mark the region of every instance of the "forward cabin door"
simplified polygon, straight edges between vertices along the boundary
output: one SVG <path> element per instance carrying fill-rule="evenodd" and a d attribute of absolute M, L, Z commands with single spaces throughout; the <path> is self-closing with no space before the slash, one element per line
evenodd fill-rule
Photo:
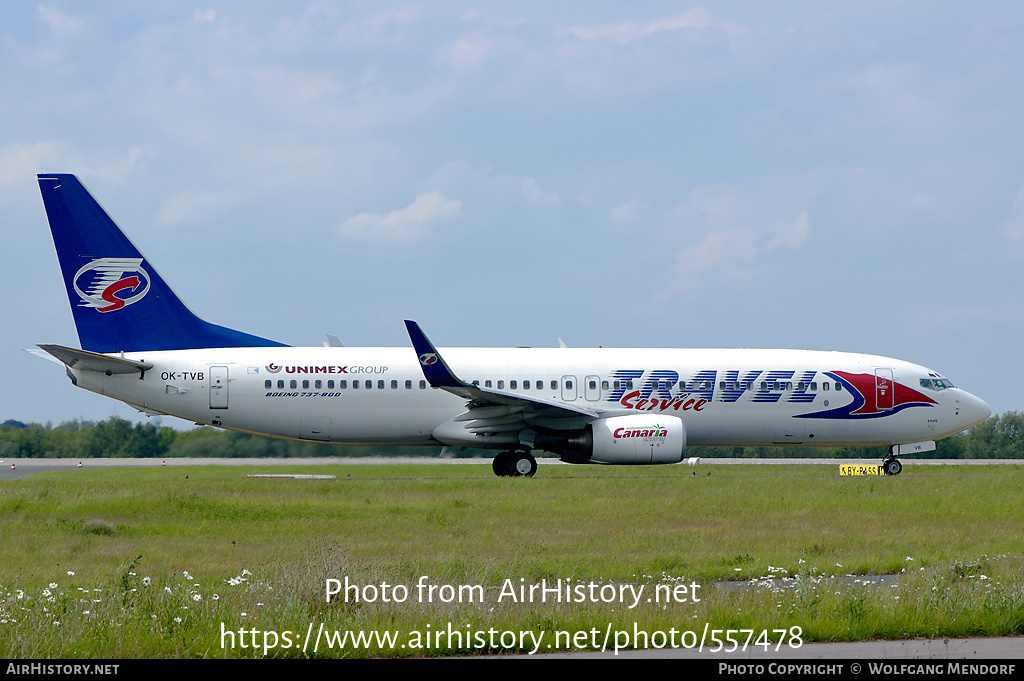
<path fill-rule="evenodd" d="M 893 408 L 894 404 L 894 386 L 893 373 L 891 369 L 875 369 L 875 389 L 876 407 L 880 410 L 888 410 Z"/>

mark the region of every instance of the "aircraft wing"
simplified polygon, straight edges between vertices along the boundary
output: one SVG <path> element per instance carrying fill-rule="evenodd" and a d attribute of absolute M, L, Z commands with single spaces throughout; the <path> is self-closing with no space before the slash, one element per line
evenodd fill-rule
<path fill-rule="evenodd" d="M 405 320 L 406 325 L 425 378 L 432 387 L 442 389 L 467 400 L 467 413 L 456 417 L 455 422 L 465 422 L 465 428 L 475 434 L 492 434 L 515 431 L 538 425 L 556 427 L 565 419 L 589 421 L 602 416 L 606 410 L 568 404 L 552 400 L 486 388 L 460 380 L 414 320 Z"/>

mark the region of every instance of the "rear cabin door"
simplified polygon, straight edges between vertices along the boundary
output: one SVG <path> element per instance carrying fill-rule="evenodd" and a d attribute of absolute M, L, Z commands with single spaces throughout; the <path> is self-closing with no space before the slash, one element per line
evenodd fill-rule
<path fill-rule="evenodd" d="M 211 366 L 209 371 L 210 377 L 210 409 L 228 409 L 228 366 Z"/>

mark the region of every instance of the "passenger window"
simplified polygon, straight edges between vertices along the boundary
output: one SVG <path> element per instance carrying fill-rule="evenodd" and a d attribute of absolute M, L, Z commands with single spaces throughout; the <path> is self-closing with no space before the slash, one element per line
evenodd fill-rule
<path fill-rule="evenodd" d="M 517 389 L 517 381 L 515 380 L 511 380 L 510 383 L 510 389 L 513 390 Z"/>
<path fill-rule="evenodd" d="M 340 380 L 339 383 L 339 388 L 342 389 L 347 389 L 347 380 Z"/>
<path fill-rule="evenodd" d="M 492 386 L 492 381 L 490 380 L 485 380 L 484 385 L 487 388 L 491 388 Z"/>
<path fill-rule="evenodd" d="M 530 381 L 528 380 L 524 380 L 523 385 L 524 390 L 529 390 L 530 388 Z"/>
<path fill-rule="evenodd" d="M 392 380 L 391 383 L 391 388 L 393 389 L 397 389 L 398 387 L 398 381 L 396 380 Z"/>
<path fill-rule="evenodd" d="M 385 381 L 383 380 L 378 380 L 377 387 L 379 389 L 384 389 L 385 387 Z"/>
<path fill-rule="evenodd" d="M 270 388 L 272 387 L 272 381 L 268 379 L 268 380 L 265 381 L 265 388 L 269 389 Z"/>
<path fill-rule="evenodd" d="M 842 389 L 842 384 L 838 382 L 836 382 L 835 385 L 835 390 L 837 391 L 841 391 Z"/>
<path fill-rule="evenodd" d="M 557 381 L 553 380 L 550 382 L 550 386 L 551 390 L 557 390 Z"/>
<path fill-rule="evenodd" d="M 617 380 L 613 382 L 613 389 L 615 390 L 619 390 L 620 388 L 620 381 Z"/>
<path fill-rule="evenodd" d="M 606 381 L 602 381 L 602 390 L 603 390 L 607 391 L 609 387 L 609 382 L 605 380 Z"/>
<path fill-rule="evenodd" d="M 334 380 L 328 380 L 327 385 L 327 386 L 329 390 L 333 390 L 335 388 L 335 384 Z"/>
<path fill-rule="evenodd" d="M 425 389 L 427 388 L 427 384 L 426 380 L 420 380 L 419 383 L 419 388 L 421 389 Z"/>
<path fill-rule="evenodd" d="M 290 383 L 290 388 L 293 389 L 297 388 L 297 381 L 295 380 L 291 380 Z"/>
<path fill-rule="evenodd" d="M 830 389 L 830 385 L 828 382 L 824 382 L 822 385 L 822 386 L 823 391 L 829 391 Z"/>
<path fill-rule="evenodd" d="M 596 390 L 597 386 L 597 382 L 593 380 L 589 380 L 588 385 L 590 390 Z"/>
<path fill-rule="evenodd" d="M 309 389 L 310 385 L 309 380 L 307 379 L 302 381 L 302 388 L 305 389 Z"/>
<path fill-rule="evenodd" d="M 406 380 L 405 383 L 405 388 L 407 389 L 411 389 L 412 387 L 412 381 L 410 380 Z"/>
<path fill-rule="evenodd" d="M 316 380 L 314 384 L 315 389 L 320 390 L 318 389 L 322 389 L 322 381 L 320 380 Z"/>
<path fill-rule="evenodd" d="M 497 389 L 503 389 L 504 387 L 504 381 L 502 380 L 498 380 L 497 383 Z"/>

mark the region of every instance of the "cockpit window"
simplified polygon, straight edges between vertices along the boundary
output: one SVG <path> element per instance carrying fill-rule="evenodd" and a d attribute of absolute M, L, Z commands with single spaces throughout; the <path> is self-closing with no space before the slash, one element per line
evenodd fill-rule
<path fill-rule="evenodd" d="M 920 385 L 927 389 L 938 391 L 955 387 L 948 379 L 935 377 L 937 378 L 924 378 L 920 379 Z"/>

